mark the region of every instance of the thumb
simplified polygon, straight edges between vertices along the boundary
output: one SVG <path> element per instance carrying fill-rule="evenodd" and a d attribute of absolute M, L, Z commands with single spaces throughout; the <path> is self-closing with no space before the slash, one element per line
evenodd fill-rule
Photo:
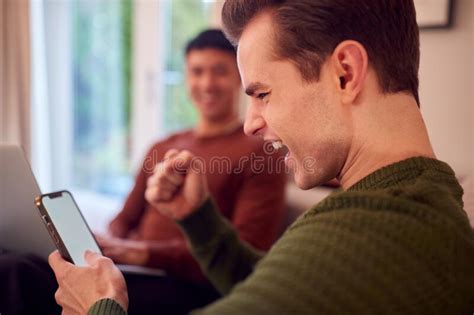
<path fill-rule="evenodd" d="M 179 151 L 176 149 L 170 149 L 165 153 L 163 158 L 162 161 L 156 164 L 154 169 L 154 173 L 158 172 L 160 170 L 169 165 L 169 163 L 172 159 L 178 155 Z"/>
<path fill-rule="evenodd" d="M 54 252 L 50 254 L 48 258 L 48 262 L 52 269 L 57 279 L 61 278 L 64 274 L 66 274 L 67 270 L 73 266 L 72 264 L 65 260 L 64 259 L 56 249 Z"/>
<path fill-rule="evenodd" d="M 171 149 L 167 151 L 164 155 L 163 160 L 164 160 L 172 158 L 178 154 L 180 152 L 176 149 Z"/>

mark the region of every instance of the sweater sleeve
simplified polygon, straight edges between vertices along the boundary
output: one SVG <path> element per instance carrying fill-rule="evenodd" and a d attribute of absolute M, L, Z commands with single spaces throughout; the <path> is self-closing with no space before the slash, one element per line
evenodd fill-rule
<path fill-rule="evenodd" d="M 240 241 L 236 232 L 229 222 L 224 219 L 218 212 L 212 200 L 208 199 L 198 210 L 188 217 L 178 223 L 186 235 L 191 247 L 191 251 L 193 255 L 199 263 L 202 269 L 212 283 L 223 295 L 228 293 L 234 285 L 247 277 L 252 271 L 255 265 L 262 257 L 263 253 L 251 247 L 244 241 Z"/>
<path fill-rule="evenodd" d="M 121 305 L 114 300 L 107 298 L 106 299 L 102 299 L 96 302 L 89 310 L 87 314 L 90 315 L 126 315 L 127 313 L 121 306 Z"/>
<path fill-rule="evenodd" d="M 192 315 L 287 314 L 466 314 L 472 300 L 473 284 L 472 280 L 473 268 L 465 261 L 473 261 L 474 245 L 472 233 L 468 241 L 466 235 L 459 237 L 459 227 L 440 217 L 435 219 L 442 223 L 424 222 L 436 214 L 421 210 L 418 217 L 406 215 L 411 205 L 399 203 L 387 206 L 392 208 L 388 211 L 364 208 L 340 209 L 331 212 L 327 207 L 318 214 L 311 212 L 299 219 L 258 263 L 255 269 L 246 279 L 235 286 L 226 296 L 203 309 L 194 311 Z"/>

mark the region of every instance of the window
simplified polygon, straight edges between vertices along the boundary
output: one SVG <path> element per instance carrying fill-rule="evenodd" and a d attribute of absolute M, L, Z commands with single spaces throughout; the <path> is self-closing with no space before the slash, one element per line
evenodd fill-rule
<path fill-rule="evenodd" d="M 130 189 L 130 177 L 128 163 L 128 139 L 130 123 L 131 85 L 131 26 L 132 10 L 131 1 L 111 1 L 98 0 L 94 1 L 73 1 L 71 6 L 72 26 L 72 98 L 73 134 L 72 145 L 72 186 L 101 193 L 123 196 Z"/>
<path fill-rule="evenodd" d="M 73 0 L 67 1 L 39 0 L 32 2 L 32 91 L 33 168 L 43 191 L 66 189 L 72 190 L 84 212 L 93 211 L 115 211 L 119 209 L 132 184 L 135 171 L 132 161 L 132 153 L 144 134 L 152 141 L 171 132 L 194 125 L 196 114 L 187 96 L 184 81 L 184 46 L 190 38 L 209 25 L 214 2 L 206 0 L 157 0 L 153 1 L 125 0 Z M 157 51 L 153 53 L 155 79 L 142 83 L 137 75 L 140 59 L 135 55 L 138 46 L 151 51 L 155 46 Z M 147 83 L 154 90 L 158 91 L 155 102 L 148 107 L 155 119 L 156 126 L 140 117 L 142 109 L 134 96 Z M 146 10 L 138 10 L 137 5 L 149 4 L 160 13 L 154 15 L 161 27 L 161 37 L 153 27 L 143 30 L 146 34 L 137 34 L 138 23 L 145 18 Z M 135 155 L 141 160 L 147 142 Z M 144 76 L 153 77 L 148 68 Z M 134 128 L 142 129 L 141 133 L 133 133 Z"/>
<path fill-rule="evenodd" d="M 183 78 L 184 70 L 184 48 L 189 39 L 196 35 L 202 30 L 208 27 L 212 12 L 212 2 L 199 0 L 178 1 L 166 0 L 165 10 L 167 10 L 169 19 L 166 24 L 169 28 L 165 34 L 166 48 L 165 77 L 165 86 L 163 106 L 165 107 L 162 123 L 163 129 L 167 133 L 191 126 L 195 123 L 197 117 L 194 109 L 187 96 Z"/>

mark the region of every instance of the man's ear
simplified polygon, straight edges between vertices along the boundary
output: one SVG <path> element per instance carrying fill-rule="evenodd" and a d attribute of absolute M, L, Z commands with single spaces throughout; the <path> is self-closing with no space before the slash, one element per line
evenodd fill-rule
<path fill-rule="evenodd" d="M 338 90 L 341 94 L 341 99 L 344 104 L 349 104 L 354 102 L 362 90 L 364 85 L 368 67 L 368 55 L 366 50 L 359 42 L 351 40 L 347 40 L 340 43 L 335 49 L 331 57 L 331 62 L 334 70 L 334 80 L 339 87 Z"/>

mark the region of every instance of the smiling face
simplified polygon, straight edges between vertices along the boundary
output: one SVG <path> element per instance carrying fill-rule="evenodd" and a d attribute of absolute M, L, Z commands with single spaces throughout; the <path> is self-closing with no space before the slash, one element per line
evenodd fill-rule
<path fill-rule="evenodd" d="M 258 135 L 269 141 L 281 141 L 288 149 L 287 163 L 294 171 L 296 184 L 304 190 L 323 183 L 337 176 L 344 164 L 349 148 L 349 126 L 347 117 L 349 113 L 342 105 L 337 90 L 339 86 L 338 78 L 328 62 L 323 64 L 319 81 L 305 82 L 295 65 L 290 60 L 277 60 L 272 51 L 272 23 L 270 14 L 263 13 L 248 24 L 239 40 L 238 63 L 244 88 L 251 97 L 245 122 L 245 133 Z"/>
<path fill-rule="evenodd" d="M 204 49 L 194 49 L 189 52 L 186 57 L 186 80 L 188 92 L 192 101 L 198 110 L 201 119 L 213 122 L 217 122 L 229 120 L 236 115 L 237 109 L 237 101 L 240 89 L 240 79 L 237 67 L 235 56 L 228 52 L 212 48 L 206 48 Z"/>

